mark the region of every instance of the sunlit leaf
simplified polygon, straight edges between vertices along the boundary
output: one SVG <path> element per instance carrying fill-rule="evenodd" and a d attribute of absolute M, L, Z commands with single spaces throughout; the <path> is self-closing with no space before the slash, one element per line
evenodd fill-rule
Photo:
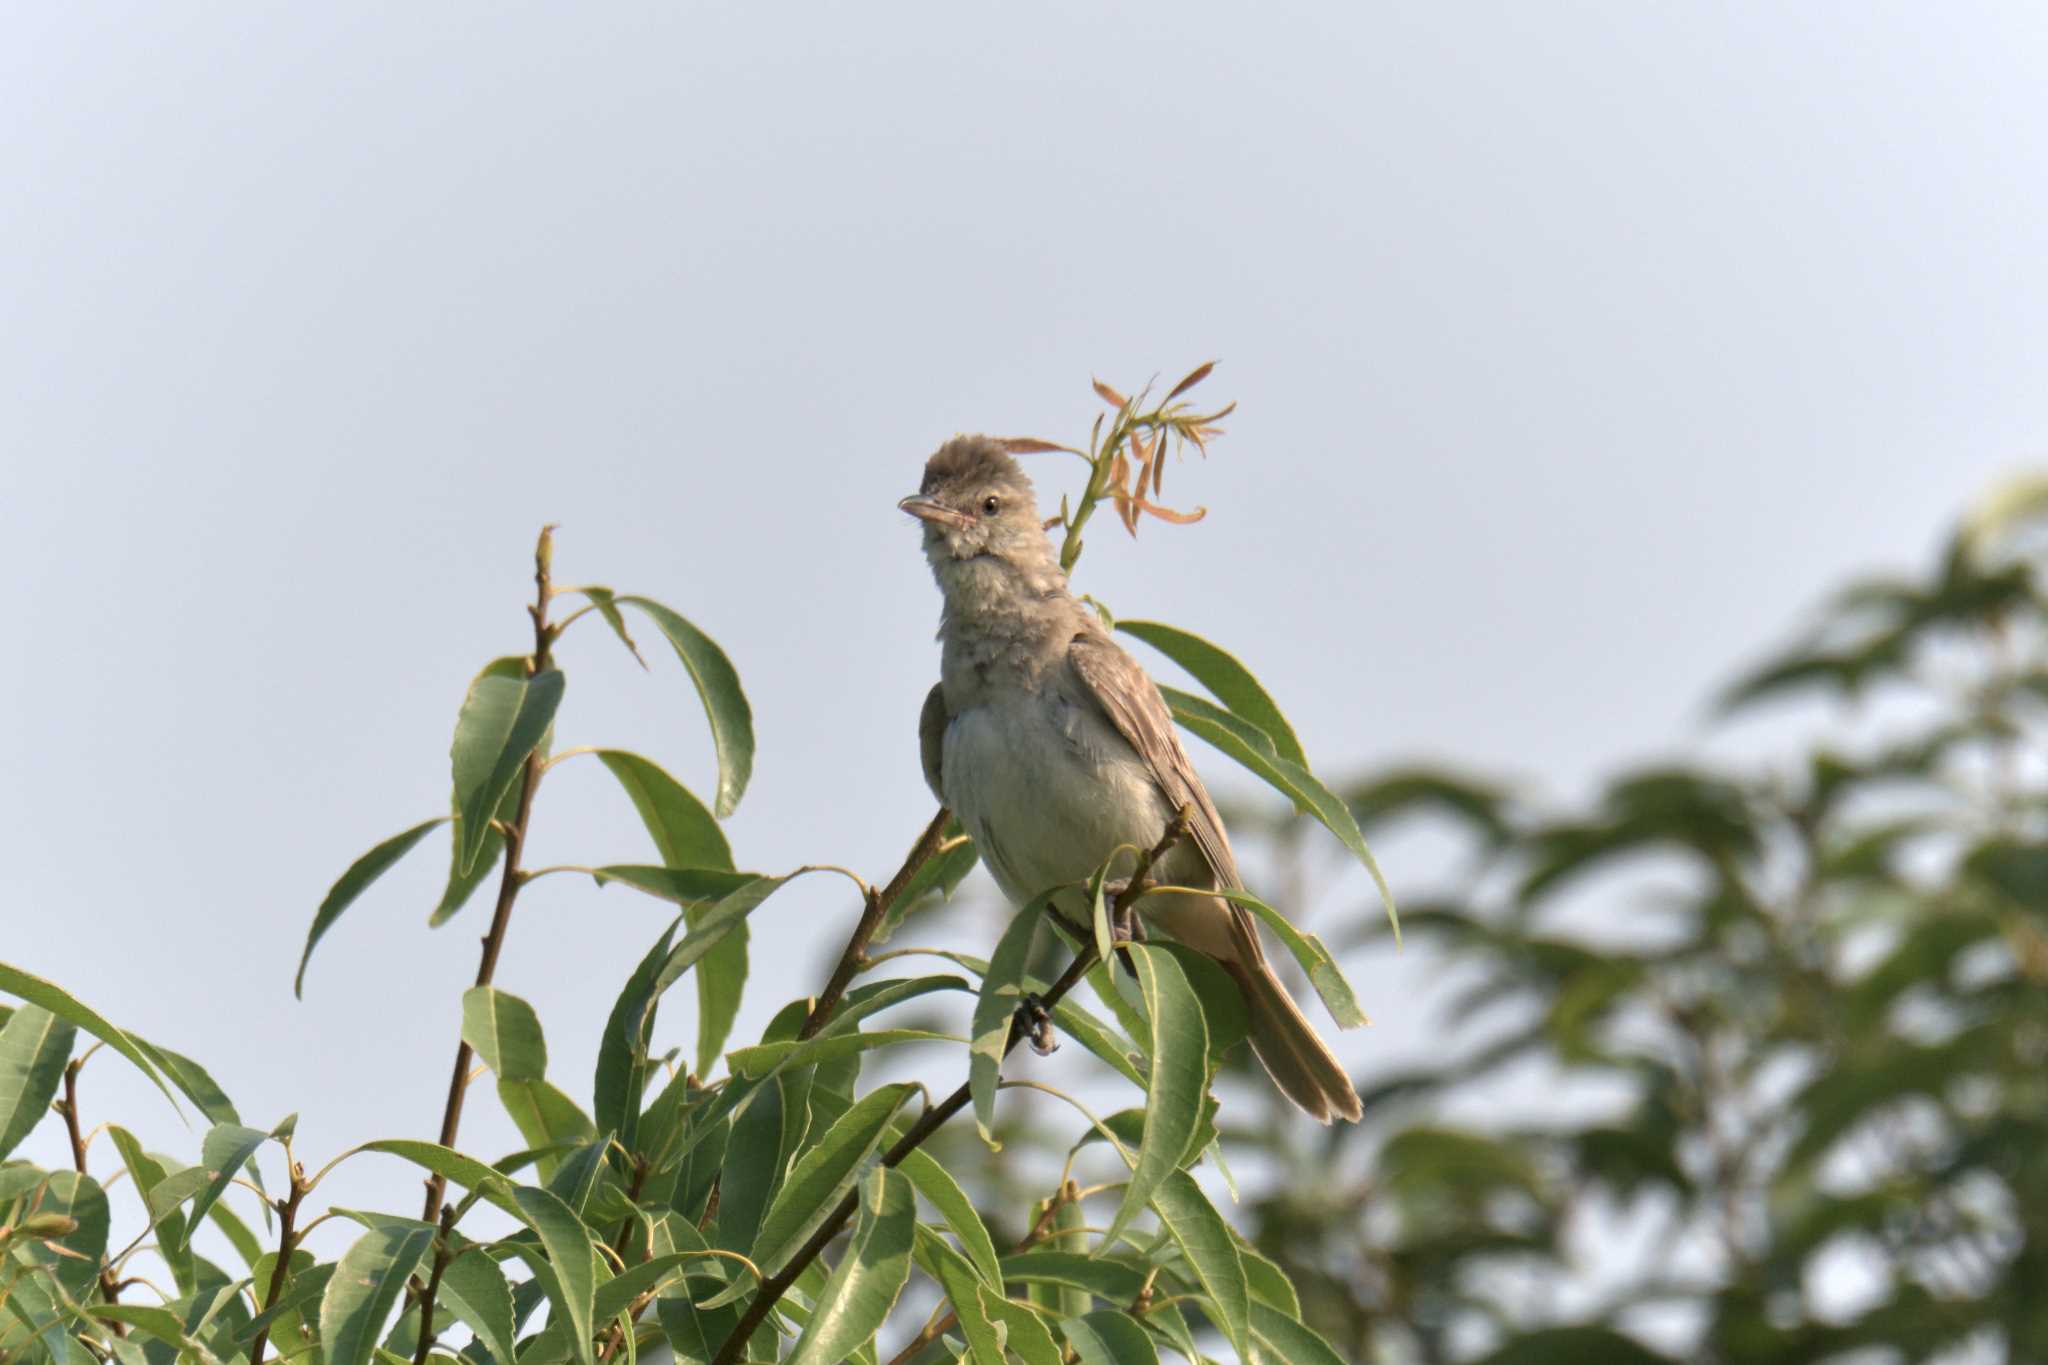
<path fill-rule="evenodd" d="M 195 1230 L 199 1220 L 225 1192 L 230 1183 L 268 1137 L 264 1132 L 234 1124 L 218 1124 L 209 1130 L 202 1143 L 202 1163 L 209 1175 L 209 1182 L 196 1198 L 187 1214 L 190 1227 Z"/>
<path fill-rule="evenodd" d="M 520 997 L 487 985 L 474 987 L 463 994 L 461 1036 L 502 1082 L 539 1081 L 545 1076 L 547 1053 L 541 1025 L 531 1005 Z"/>
<path fill-rule="evenodd" d="M 1083 1365 L 1158 1365 L 1157 1351 L 1142 1327 L 1126 1313 L 1112 1309 L 1102 1309 L 1062 1323 L 1061 1328 Z"/>
<path fill-rule="evenodd" d="M 969 1263 L 984 1281 L 999 1291 L 1002 1284 L 997 1254 L 986 1225 L 963 1189 L 941 1163 L 921 1149 L 912 1149 L 898 1164 L 896 1168 L 910 1180 L 920 1195 L 937 1210 L 960 1243 Z"/>
<path fill-rule="evenodd" d="M 1242 1359 L 1249 1353 L 1250 1295 L 1244 1265 L 1226 1222 L 1187 1172 L 1173 1171 L 1154 1189 L 1151 1205 L 1208 1296 L 1219 1327 Z"/>
<path fill-rule="evenodd" d="M 587 586 L 579 589 L 590 603 L 600 614 L 614 634 L 645 670 L 649 666 L 626 627 L 622 614 L 617 609 L 616 596 L 611 589 L 600 586 Z"/>
<path fill-rule="evenodd" d="M 1200 1123 L 1207 1084 L 1208 1032 L 1201 1004 L 1175 956 L 1159 947 L 1133 945 L 1128 951 L 1137 974 L 1150 1026 L 1150 1074 L 1148 1080 L 1144 1142 L 1106 1239 L 1111 1242 L 1133 1217 L 1147 1206 L 1160 1185 L 1179 1168 Z"/>
<path fill-rule="evenodd" d="M 751 710 L 732 665 L 722 650 L 687 620 L 665 606 L 644 597 L 625 596 L 616 601 L 643 611 L 655 622 L 690 675 L 705 708 L 718 761 L 719 777 L 714 806 L 720 819 L 734 812 L 750 779 L 755 749 Z"/>
<path fill-rule="evenodd" d="M 852 1184 L 859 1168 L 874 1151 L 895 1112 L 918 1088 L 907 1084 L 885 1085 L 863 1097 L 798 1157 L 764 1215 L 751 1252 L 751 1259 L 771 1275 L 808 1238 Z"/>
<path fill-rule="evenodd" d="M 340 916 L 366 888 L 407 853 L 429 832 L 446 821 L 448 817 L 435 817 L 387 839 L 358 858 L 331 887 L 318 909 L 309 930 L 294 981 L 294 995 L 302 997 L 304 977 L 313 949 Z"/>
<path fill-rule="evenodd" d="M 364 1233 L 341 1257 L 325 1289 L 320 1314 L 320 1338 L 327 1365 L 367 1365 L 385 1322 L 402 1293 L 407 1278 L 432 1243 L 434 1232 L 432 1225 L 393 1219 Z"/>
<path fill-rule="evenodd" d="M 162 1076 L 134 1039 L 55 984 L 9 965 L 0 962 L 0 990 L 42 1008 L 100 1039 L 140 1069 L 177 1109 L 177 1104 Z"/>
<path fill-rule="evenodd" d="M 458 838 L 462 852 L 456 866 L 466 874 L 482 852 L 490 820 L 550 726 L 563 694 L 565 681 L 561 671 L 552 669 L 525 679 L 485 673 L 473 682 L 460 710 L 450 753 Z"/>
<path fill-rule="evenodd" d="M 1172 659 L 1213 694 L 1230 712 L 1248 722 L 1270 738 L 1274 750 L 1282 758 L 1306 770 L 1309 764 L 1301 745 L 1276 703 L 1250 672 L 1235 656 L 1196 635 L 1162 623 L 1142 620 L 1118 620 L 1116 629 L 1141 639 Z"/>
<path fill-rule="evenodd" d="M 0 1029 L 0 1158 L 5 1158 L 43 1118 L 57 1092 L 76 1037 L 74 1025 L 32 1003 L 15 1010 Z"/>
<path fill-rule="evenodd" d="M 593 1365 L 592 1337 L 596 1253 L 588 1229 L 565 1202 L 547 1190 L 521 1185 L 512 1194 L 523 1219 L 539 1237 L 557 1292 L 550 1296 L 555 1310 L 565 1315 L 578 1358 L 585 1365 Z"/>
<path fill-rule="evenodd" d="M 873 1336 L 889 1315 L 908 1280 L 915 1225 L 915 1200 L 909 1180 L 890 1168 L 878 1167 L 861 1182 L 858 1219 L 845 1252 L 825 1283 L 813 1313 L 789 1358 L 789 1365 L 839 1365 Z"/>
<path fill-rule="evenodd" d="M 1040 896 L 1013 917 L 994 950 L 974 1010 L 971 1033 L 970 1088 L 977 1130 L 992 1151 L 1001 1149 L 993 1135 L 994 1103 L 1012 1018 L 1019 1005 L 1032 948 L 1043 912 L 1045 898 Z"/>

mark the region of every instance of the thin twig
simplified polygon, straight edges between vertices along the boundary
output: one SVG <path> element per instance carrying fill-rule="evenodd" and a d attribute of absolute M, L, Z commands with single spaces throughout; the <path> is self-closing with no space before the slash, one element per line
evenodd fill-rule
<path fill-rule="evenodd" d="M 81 1057 L 68 1062 L 63 1073 L 64 1096 L 58 1107 L 65 1120 L 76 1172 L 81 1176 L 87 1176 L 87 1144 L 80 1127 L 77 1092 L 77 1077 L 86 1057 Z M 111 1265 L 103 1264 L 98 1271 L 99 1287 L 108 1304 L 118 1303 L 119 1285 L 113 1275 Z M 126 1336 L 125 1326 L 117 1322 L 108 1322 L 115 1336 Z"/>
<path fill-rule="evenodd" d="M 777 1273 L 764 1282 L 714 1360 L 714 1365 L 737 1365 L 755 1331 L 764 1323 L 778 1300 L 837 1235 L 858 1206 L 858 1191 L 846 1194 L 809 1239 Z M 939 1105 L 927 1108 L 916 1123 L 882 1157 L 881 1165 L 894 1168 L 972 1100 L 970 1084 L 963 1083 Z M 1129 911 L 1143 893 L 1152 866 L 1187 833 L 1192 811 L 1183 805 L 1158 843 L 1141 855 L 1129 881 L 1116 900 L 1116 913 L 1120 916 Z M 1093 938 L 1084 940 L 1074 960 L 1039 1000 L 1048 1010 L 1065 997 L 1096 962 Z M 1027 1034 L 1020 1017 L 1013 1016 L 1004 1047 L 1005 1057 Z"/>
<path fill-rule="evenodd" d="M 525 760 L 515 818 L 505 833 L 501 878 L 492 922 L 482 941 L 482 953 L 474 984 L 479 987 L 491 984 L 508 929 L 512 910 L 524 880 L 519 867 L 535 794 L 546 765 L 537 747 Z M 547 610 L 551 595 L 552 524 L 542 528 L 535 550 L 536 600 L 528 609 L 533 624 L 534 651 L 528 662 L 528 676 L 536 676 L 551 667 L 551 646 L 559 631 L 548 624 Z M 452 1149 L 457 1138 L 473 1055 L 470 1043 L 464 1038 L 457 1047 L 438 1143 Z M 420 1298 L 421 1324 L 414 1365 L 424 1365 L 436 1340 L 431 1321 L 440 1278 L 451 1254 L 445 1228 L 436 1240 L 434 1263 Z M 442 1222 L 447 1179 L 437 1172 L 428 1179 L 422 1220 Z"/>
<path fill-rule="evenodd" d="M 262 1307 L 267 1309 L 276 1304 L 284 1286 L 293 1253 L 296 1248 L 295 1228 L 296 1216 L 303 1197 L 311 1187 L 305 1178 L 303 1166 L 292 1160 L 289 1171 L 290 1189 L 288 1196 L 275 1202 L 280 1218 L 279 1247 Z M 252 1343 L 249 1355 L 250 1365 L 261 1365 L 271 1325 L 267 1323 L 257 1334 Z"/>
<path fill-rule="evenodd" d="M 942 806 L 930 821 L 895 875 L 879 893 L 870 891 L 862 913 L 825 987 L 820 993 L 796 1035 L 799 1042 L 814 1037 L 829 1021 L 852 979 L 866 962 L 866 950 L 891 908 L 926 862 L 936 855 L 943 843 L 949 812 Z"/>

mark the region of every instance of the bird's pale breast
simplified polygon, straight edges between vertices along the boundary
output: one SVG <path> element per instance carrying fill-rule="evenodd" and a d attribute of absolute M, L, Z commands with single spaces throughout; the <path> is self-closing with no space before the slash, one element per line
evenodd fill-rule
<path fill-rule="evenodd" d="M 976 842 L 989 869 L 1008 897 L 1020 904 L 1052 886 L 1087 879 L 1119 845 L 1148 846 L 1159 838 L 1171 814 L 1137 753 L 1090 704 L 1057 688 L 999 693 L 955 714 L 946 733 L 943 755 L 943 783 L 947 800 Z"/>

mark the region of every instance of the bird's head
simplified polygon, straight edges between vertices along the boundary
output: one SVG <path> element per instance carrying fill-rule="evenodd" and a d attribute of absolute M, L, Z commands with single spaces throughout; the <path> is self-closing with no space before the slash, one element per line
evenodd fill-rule
<path fill-rule="evenodd" d="M 1050 562 L 1051 549 L 1038 515 L 1033 487 L 1014 459 L 997 441 L 984 436 L 959 436 L 943 445 L 927 462 L 919 492 L 900 501 L 899 508 L 924 522 L 924 548 L 935 569 L 943 571 L 952 563 L 991 558 L 1019 567 L 1038 567 Z"/>

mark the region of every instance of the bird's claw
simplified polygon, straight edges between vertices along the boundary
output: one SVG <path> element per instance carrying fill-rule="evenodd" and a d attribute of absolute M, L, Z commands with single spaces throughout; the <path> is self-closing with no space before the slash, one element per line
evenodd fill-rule
<path fill-rule="evenodd" d="M 1054 1033 L 1051 1013 L 1037 994 L 1025 994 L 1016 1009 L 1016 1017 L 1024 1036 L 1038 1055 L 1047 1057 L 1058 1050 L 1059 1045 Z"/>

